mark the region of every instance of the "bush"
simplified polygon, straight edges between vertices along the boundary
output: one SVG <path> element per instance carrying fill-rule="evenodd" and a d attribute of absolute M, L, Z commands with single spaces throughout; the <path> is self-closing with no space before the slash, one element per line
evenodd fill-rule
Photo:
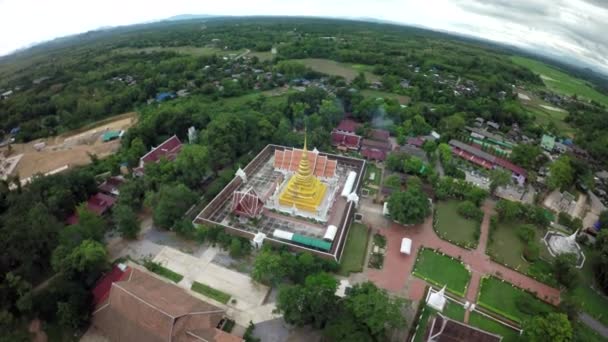
<path fill-rule="evenodd" d="M 527 244 L 528 243 L 532 242 L 535 238 L 535 229 L 533 226 L 527 225 L 522 225 L 517 228 L 517 236 L 518 236 L 520 240 Z"/>
<path fill-rule="evenodd" d="M 458 204 L 457 210 L 460 215 L 468 219 L 473 219 L 479 221 L 481 221 L 483 217 L 483 211 L 476 206 L 473 202 L 469 201 L 465 201 Z"/>
<path fill-rule="evenodd" d="M 538 260 L 539 256 L 539 247 L 537 243 L 533 242 L 532 243 L 528 243 L 524 248 L 523 253 L 524 258 L 529 262 L 534 262 Z"/>

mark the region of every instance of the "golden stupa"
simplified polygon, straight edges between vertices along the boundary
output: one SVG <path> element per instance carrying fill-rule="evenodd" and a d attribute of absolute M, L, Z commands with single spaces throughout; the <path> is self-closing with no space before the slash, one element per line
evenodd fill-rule
<path fill-rule="evenodd" d="M 294 206 L 298 209 L 311 212 L 316 212 L 322 201 L 326 191 L 326 185 L 320 182 L 314 175 L 309 162 L 305 136 L 304 146 L 297 172 L 289 180 L 288 184 L 279 197 L 279 205 L 292 207 Z"/>

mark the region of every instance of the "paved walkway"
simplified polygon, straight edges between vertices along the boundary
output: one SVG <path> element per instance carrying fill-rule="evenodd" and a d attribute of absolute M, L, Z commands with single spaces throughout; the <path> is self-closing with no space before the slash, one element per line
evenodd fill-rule
<path fill-rule="evenodd" d="M 476 250 L 469 250 L 459 247 L 439 238 L 435 233 L 432 227 L 432 217 L 428 218 L 423 224 L 405 227 L 396 223 L 392 223 L 389 228 L 375 228 L 387 237 L 387 252 L 385 258 L 383 270 L 367 269 L 366 274 L 369 279 L 381 287 L 398 294 L 403 294 L 405 285 L 412 271 L 418 251 L 422 247 L 436 249 L 461 260 L 468 266 L 473 275 L 466 297 L 470 302 L 476 302 L 476 298 L 479 287 L 480 278 L 485 275 L 493 275 L 536 294 L 540 298 L 555 305 L 559 304 L 560 298 L 559 290 L 528 277 L 520 273 L 490 260 L 489 256 L 485 254 L 488 239 L 490 218 L 494 207 L 493 202 L 487 201 L 482 208 L 485 214 L 481 227 L 480 241 Z M 401 240 L 404 236 L 413 240 L 411 255 L 405 255 L 399 252 Z M 419 292 L 410 290 L 414 295 Z"/>
<path fill-rule="evenodd" d="M 608 339 L 608 327 L 605 326 L 600 322 L 594 319 L 594 318 L 583 312 L 582 311 L 579 315 L 579 319 L 585 324 L 602 336 Z"/>

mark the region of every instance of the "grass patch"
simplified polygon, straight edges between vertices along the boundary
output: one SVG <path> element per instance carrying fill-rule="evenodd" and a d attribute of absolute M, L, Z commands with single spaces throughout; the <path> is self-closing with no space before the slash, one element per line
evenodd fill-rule
<path fill-rule="evenodd" d="M 375 164 L 371 163 L 367 163 L 366 165 L 366 169 L 364 179 L 364 183 L 365 185 L 369 185 L 380 186 L 381 182 L 382 174 L 381 169 L 376 166 Z M 373 173 L 375 178 L 371 181 L 370 177 Z"/>
<path fill-rule="evenodd" d="M 528 112 L 534 116 L 537 123 L 543 126 L 547 126 L 552 123 L 562 132 L 566 135 L 570 136 L 574 136 L 574 128 L 564 121 L 568 114 L 567 112 L 562 112 L 552 111 L 541 107 L 536 105 L 528 104 L 524 104 L 524 106 Z"/>
<path fill-rule="evenodd" d="M 573 324 L 573 337 L 572 342 L 596 342 L 607 341 L 604 338 L 592 329 L 580 321 Z"/>
<path fill-rule="evenodd" d="M 367 227 L 363 224 L 353 223 L 350 228 L 340 263 L 339 274 L 347 276 L 352 272 L 362 272 L 367 250 L 368 238 L 369 235 Z"/>
<path fill-rule="evenodd" d="M 248 54 L 248 56 L 255 57 L 256 57 L 261 61 L 265 61 L 272 60 L 273 58 L 273 56 L 271 52 L 270 51 L 264 52 L 253 52 L 252 50 L 252 52 Z"/>
<path fill-rule="evenodd" d="M 195 281 L 191 286 L 191 290 L 213 299 L 221 303 L 225 304 L 229 301 L 231 297 L 229 294 Z"/>
<path fill-rule="evenodd" d="M 350 82 L 358 75 L 360 71 L 364 72 L 367 81 L 372 82 L 379 81 L 380 77 L 368 71 L 363 70 L 371 70 L 366 66 L 359 64 L 340 63 L 329 59 L 307 58 L 305 59 L 295 59 L 290 61 L 292 61 L 300 63 L 318 72 L 330 75 L 334 75 L 343 77 Z"/>
<path fill-rule="evenodd" d="M 470 277 L 470 273 L 461 262 L 445 255 L 442 255 L 430 249 L 422 248 L 418 254 L 416 263 L 414 267 L 413 274 L 422 279 L 437 286 L 442 286 L 447 285 L 447 289 L 460 296 L 464 296 Z"/>
<path fill-rule="evenodd" d="M 514 330 L 509 327 L 502 324 L 477 312 L 471 312 L 469 318 L 469 325 L 473 326 L 488 332 L 499 335 L 503 337 L 502 342 L 510 342 L 523 341 L 518 331 Z"/>
<path fill-rule="evenodd" d="M 551 312 L 556 309 L 549 304 L 539 299 L 531 293 L 516 287 L 507 282 L 504 282 L 494 277 L 482 278 L 478 301 L 478 305 L 516 322 L 521 323 L 532 314 L 522 311 L 522 303 L 526 303 L 535 310 L 540 310 L 546 312 Z"/>
<path fill-rule="evenodd" d="M 177 273 L 159 264 L 152 261 L 145 261 L 144 266 L 150 271 L 156 274 L 166 278 L 174 282 L 174 283 L 178 283 L 183 279 L 183 275 Z"/>
<path fill-rule="evenodd" d="M 595 291 L 590 285 L 595 284 L 595 280 L 592 267 L 593 261 L 597 256 L 597 251 L 590 248 L 585 247 L 584 252 L 587 258 L 586 262 L 581 271 L 581 280 L 576 288 L 573 290 L 572 295 L 580 305 L 582 310 L 607 326 L 608 326 L 608 312 L 606 308 L 608 308 L 608 298 Z"/>
<path fill-rule="evenodd" d="M 453 200 L 448 201 L 441 201 L 436 204 L 436 220 L 435 229 L 440 237 L 454 242 L 459 245 L 469 246 L 473 248 L 478 245 L 480 222 L 465 218 L 458 213 L 458 206 L 461 202 Z"/>
<path fill-rule="evenodd" d="M 553 269 L 552 265 L 547 260 L 541 259 L 549 256 L 546 247 L 542 242 L 537 242 L 539 245 L 541 258 L 532 263 L 528 262 L 522 258 L 525 245 L 523 241 L 517 235 L 517 228 L 521 225 L 518 223 L 499 223 L 491 233 L 491 238 L 486 253 L 491 256 L 493 260 L 519 272 L 530 276 L 540 281 L 548 284 L 552 286 L 557 286 L 556 281 L 552 273 Z M 538 241 L 545 234 L 535 229 L 535 234 L 534 241 Z"/>
<path fill-rule="evenodd" d="M 410 101 L 410 97 L 403 95 L 383 91 L 368 89 L 361 91 L 361 94 L 367 97 L 390 99 L 398 100 L 399 104 L 406 105 L 411 102 Z"/>
<path fill-rule="evenodd" d="M 511 59 L 514 63 L 528 68 L 541 76 L 547 88 L 558 93 L 569 95 L 577 95 L 603 104 L 608 106 L 608 95 L 599 92 L 593 88 L 590 84 L 583 80 L 569 75 L 561 71 L 542 62 L 527 58 L 516 56 L 511 57 Z"/>

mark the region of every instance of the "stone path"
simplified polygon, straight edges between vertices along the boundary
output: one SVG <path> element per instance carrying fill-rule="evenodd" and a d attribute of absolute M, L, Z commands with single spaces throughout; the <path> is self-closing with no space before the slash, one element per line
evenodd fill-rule
<path fill-rule="evenodd" d="M 393 293 L 401 293 L 412 271 L 418 251 L 422 247 L 432 248 L 445 253 L 453 257 L 461 259 L 470 269 L 472 273 L 472 278 L 467 290 L 466 299 L 474 303 L 479 289 L 481 277 L 485 275 L 493 275 L 536 294 L 537 297 L 555 305 L 560 303 L 560 294 L 559 290 L 542 283 L 504 266 L 490 260 L 489 256 L 485 254 L 489 232 L 489 224 L 494 206 L 494 202 L 488 201 L 482 207 L 485 215 L 481 227 L 480 241 L 478 247 L 474 250 L 469 250 L 459 247 L 439 238 L 435 233 L 432 227 L 432 217 L 428 218 L 423 224 L 407 227 L 394 223 L 388 228 L 374 228 L 387 237 L 387 252 L 385 258 L 383 270 L 366 269 L 366 274 L 371 281 Z M 401 240 L 404 236 L 413 240 L 411 255 L 405 255 L 399 252 Z M 417 295 L 419 291 L 409 289 L 412 294 Z M 410 298 L 416 300 L 420 298 Z"/>

